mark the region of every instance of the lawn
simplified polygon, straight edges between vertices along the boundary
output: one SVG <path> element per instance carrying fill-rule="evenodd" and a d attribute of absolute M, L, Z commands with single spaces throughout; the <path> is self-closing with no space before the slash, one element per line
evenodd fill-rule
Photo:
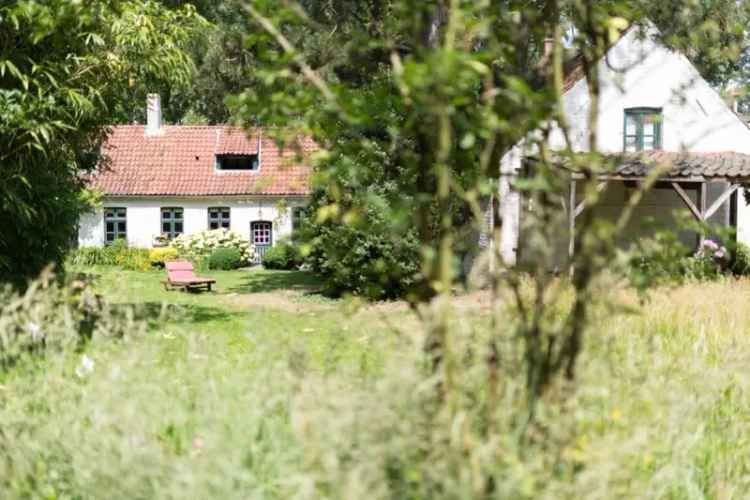
<path fill-rule="evenodd" d="M 612 309 L 598 309 L 579 367 L 579 380 L 566 406 L 541 405 L 535 433 L 545 439 L 521 445 L 510 433 L 485 433 L 482 353 L 476 354 L 488 314 L 482 293 L 456 297 L 453 327 L 455 347 L 468 346 L 450 383 L 461 388 L 450 412 L 438 411 L 427 395 L 430 385 L 420 354 L 424 339 L 417 317 L 402 303 L 368 304 L 318 295 L 314 277 L 300 272 L 239 271 L 210 273 L 218 282 L 216 293 L 165 292 L 161 286 L 162 272 L 125 272 L 100 267 L 86 272 L 94 288 L 114 305 L 147 321 L 145 330 L 119 341 L 95 340 L 83 351 L 56 356 L 9 371 L 0 384 L 0 498 L 575 498 L 743 498 L 750 489 L 750 307 L 750 282 L 730 280 L 658 290 L 642 305 L 630 291 L 617 291 L 617 299 L 632 312 L 614 314 Z M 519 412 L 510 403 L 516 377 L 510 369 L 504 398 L 495 409 L 498 429 L 512 429 Z"/>
<path fill-rule="evenodd" d="M 187 293 L 179 291 L 166 291 L 161 284 L 165 274 L 158 272 L 126 271 L 100 267 L 86 273 L 95 290 L 116 306 L 133 308 L 137 317 L 148 321 L 150 337 L 167 339 L 163 346 L 168 353 L 184 355 L 188 339 L 199 338 L 222 355 L 235 355 L 260 344 L 276 343 L 281 354 L 294 347 L 312 354 L 313 360 L 325 369 L 331 362 L 376 364 L 381 353 L 370 348 L 366 339 L 377 336 L 380 341 L 395 334 L 390 319 L 406 318 L 411 315 L 405 307 L 365 308 L 358 301 L 334 300 L 320 295 L 315 277 L 303 271 L 269 271 L 261 269 L 230 271 L 208 271 L 200 274 L 216 279 L 215 291 L 208 293 Z M 342 341 L 342 336 L 356 331 L 358 342 Z"/>

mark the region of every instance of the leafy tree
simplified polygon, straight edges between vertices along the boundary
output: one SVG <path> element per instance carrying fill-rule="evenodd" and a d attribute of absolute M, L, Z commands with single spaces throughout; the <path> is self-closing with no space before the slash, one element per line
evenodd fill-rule
<path fill-rule="evenodd" d="M 165 118 L 176 123 L 224 123 L 231 120 L 232 114 L 225 101 L 228 96 L 240 94 L 243 90 L 262 83 L 257 80 L 258 52 L 246 46 L 246 41 L 254 39 L 258 28 L 249 17 L 243 0 L 160 0 L 165 6 L 172 7 L 190 5 L 209 21 L 192 41 L 189 51 L 198 66 L 195 76 L 187 86 L 162 85 L 156 88 L 161 93 L 165 106 Z M 746 3 L 733 0 L 673 0 L 658 2 L 637 0 L 626 6 L 634 15 L 650 18 L 663 32 L 663 42 L 687 55 L 712 83 L 723 85 L 750 73 L 744 63 L 745 27 L 748 23 L 748 8 Z M 281 29 L 296 49 L 302 52 L 310 63 L 319 70 L 329 69 L 345 80 L 354 76 L 368 77 L 379 64 L 388 64 L 388 52 L 381 49 L 351 44 L 365 33 L 373 35 L 385 34 L 389 24 L 387 17 L 393 10 L 391 1 L 355 0 L 303 0 L 298 3 L 298 9 L 310 22 L 311 26 L 279 25 Z M 539 35 L 526 28 L 549 17 L 551 3 L 539 0 L 522 3 L 505 1 L 501 7 L 511 12 L 521 5 L 525 24 L 517 28 L 515 36 L 516 48 L 514 57 L 518 63 L 533 62 L 539 55 Z M 351 50 L 358 51 L 361 56 L 357 66 L 345 63 L 352 55 Z M 560 2 L 560 10 L 564 16 L 568 2 Z M 525 66 L 529 75 L 534 71 L 532 64 Z"/>
<path fill-rule="evenodd" d="M 569 140 L 569 130 L 562 103 L 565 51 L 561 42 L 563 30 L 572 25 L 571 52 L 577 54 L 589 88 L 588 144 L 596 144 L 600 83 L 596 64 L 629 24 L 641 22 L 646 11 L 638 3 L 615 0 L 586 0 L 523 2 L 500 0 L 476 2 L 397 0 L 377 3 L 361 2 L 350 19 L 346 14 L 352 2 L 303 3 L 297 6 L 258 0 L 248 7 L 257 25 L 248 48 L 256 54 L 258 83 L 231 103 L 246 123 L 282 124 L 313 136 L 322 150 L 316 157 L 315 231 L 309 238 L 316 260 L 322 252 L 334 256 L 326 270 L 326 280 L 339 286 L 358 281 L 339 279 L 367 269 L 368 259 L 382 262 L 392 246 L 383 246 L 382 254 L 371 254 L 368 239 L 396 243 L 413 237 L 417 245 L 419 273 L 411 275 L 407 295 L 422 316 L 429 334 L 424 348 L 440 381 L 438 393 L 450 401 L 451 396 L 451 360 L 448 295 L 457 281 L 455 259 L 469 227 L 478 231 L 484 222 L 483 199 L 500 196 L 498 185 L 500 158 L 521 140 L 538 157 L 535 166 L 518 186 L 536 209 L 524 215 L 531 283 L 519 271 L 502 266 L 500 254 L 491 253 L 491 282 L 497 309 L 512 304 L 513 320 L 495 318 L 496 336 L 487 349 L 488 398 L 494 399 L 502 338 L 521 338 L 530 416 L 536 398 L 555 385 L 559 374 L 572 381 L 592 303 L 598 300 L 593 288 L 597 275 L 613 265 L 614 235 L 624 227 L 643 192 L 637 190 L 615 224 L 596 219 L 594 208 L 598 202 L 597 174 L 613 169 L 612 161 L 594 151 L 579 155 Z M 555 243 L 567 225 L 564 207 L 570 172 L 579 174 L 588 209 L 579 217 L 573 243 L 571 293 L 561 305 L 560 287 L 548 271 L 555 266 Z M 382 272 L 371 274 L 373 288 L 403 274 L 393 265 L 383 265 Z M 561 131 L 567 145 L 553 154 L 550 136 Z M 553 39 L 553 53 L 541 53 L 546 38 Z M 325 39 L 326 52 L 308 41 Z M 680 17 L 664 17 L 659 23 L 679 22 Z M 499 289 L 513 291 L 501 302 Z M 697 54 L 709 49 L 699 44 Z M 353 258 L 364 248 L 362 259 Z M 648 189 L 655 177 L 641 187 Z"/>
<path fill-rule="evenodd" d="M 244 49 L 244 41 L 249 32 L 248 17 L 241 0 L 159 0 L 162 4 L 170 8 L 181 8 L 189 6 L 207 21 L 198 31 L 194 31 L 187 50 L 197 69 L 187 84 L 175 85 L 171 82 L 162 82 L 160 86 L 144 89 L 142 93 L 157 91 L 162 95 L 164 119 L 174 123 L 194 124 L 225 123 L 231 119 L 224 101 L 227 96 L 239 93 L 244 88 L 253 84 L 254 55 Z"/>
<path fill-rule="evenodd" d="M 640 2 L 644 16 L 654 22 L 661 32 L 662 42 L 685 55 L 697 66 L 703 77 L 713 84 L 722 86 L 736 79 L 747 80 L 750 75 L 747 67 L 743 66 L 747 56 L 747 28 L 750 21 L 750 4 L 744 1 L 728 0 L 668 0 L 658 2 L 648 1 Z"/>
<path fill-rule="evenodd" d="M 106 135 L 108 126 L 124 116 L 132 90 L 139 84 L 160 83 L 179 84 L 188 81 L 193 69 L 185 47 L 194 29 L 202 23 L 192 7 L 173 11 L 149 0 L 86 2 L 24 0 L 0 5 L 0 115 L 0 162 L 3 170 L 0 184 L 0 281 L 12 281 L 19 284 L 51 262 L 59 264 L 75 236 L 77 217 L 86 201 L 83 193 L 85 174 L 93 169 L 99 160 L 99 146 Z"/>
<path fill-rule="evenodd" d="M 424 166 L 433 160 L 436 148 L 433 116 L 419 128 L 418 104 L 400 98 L 391 61 L 394 53 L 400 57 L 421 57 L 431 49 L 422 49 L 430 21 L 427 15 L 420 21 L 410 14 L 403 18 L 423 25 L 413 27 L 399 19 L 402 2 L 355 2 L 301 3 L 302 22 L 294 22 L 294 13 L 288 15 L 279 26 L 280 32 L 312 68 L 339 91 L 341 104 L 356 107 L 357 116 L 350 121 L 320 120 L 312 116 L 330 111 L 314 101 L 296 79 L 303 76 L 295 72 L 285 79 L 264 69 L 260 62 L 284 62 L 295 57 L 281 52 L 257 34 L 248 49 L 259 55 L 256 73 L 261 81 L 231 103 L 245 121 L 287 125 L 310 120 L 321 124 L 318 131 L 338 145 L 327 158 L 313 203 L 314 210 L 328 207 L 356 223 L 356 234 L 338 224 L 325 228 L 323 219 L 309 238 L 316 257 L 311 263 L 328 278 L 333 290 L 362 290 L 359 279 L 343 279 L 342 262 L 349 262 L 352 276 L 368 270 L 370 295 L 391 296 L 406 293 L 415 301 L 435 293 L 429 278 L 404 271 L 421 268 L 419 242 L 430 248 L 439 237 L 442 214 L 450 214 L 450 226 L 465 228 L 462 235 L 454 239 L 450 246 L 460 253 L 467 253 L 472 237 L 471 212 L 480 210 L 477 198 L 464 199 L 452 190 L 441 206 L 435 197 L 416 194 L 415 183 L 426 189 L 437 185 L 437 178 Z M 489 146 L 480 163 L 472 146 L 485 142 L 473 133 L 462 136 L 463 144 L 454 146 L 449 154 L 460 166 L 455 179 L 465 187 L 474 183 L 481 172 L 490 173 L 489 164 L 498 162 L 501 152 L 522 136 L 524 128 L 533 124 L 538 117 L 531 117 L 531 123 L 521 123 L 516 132 Z M 528 8 L 528 23 L 504 36 L 502 42 L 509 56 L 504 64 L 528 81 L 536 78 L 532 60 L 538 57 L 538 42 L 544 35 L 537 29 L 529 29 L 539 12 Z M 459 84 L 461 93 L 475 94 L 471 100 L 457 104 L 456 112 L 468 128 L 485 118 L 471 109 L 483 84 L 483 75 L 476 74 L 443 87 L 442 82 L 424 82 L 435 87 L 422 89 L 413 96 L 436 100 L 453 98 L 440 92 Z M 387 257 L 383 252 L 402 247 L 403 267 L 371 265 Z M 348 248 L 363 249 L 360 260 L 340 258 Z M 487 30 L 496 18 L 495 14 L 479 24 Z M 510 112 L 519 106 L 509 99 L 504 104 Z M 454 258 L 444 265 L 458 268 Z M 512 84 L 498 76 L 502 87 Z M 405 121 L 411 125 L 408 131 L 399 124 Z M 324 240 L 327 246 L 324 252 L 319 249 Z M 409 75 L 420 81 L 424 75 Z M 328 237 L 340 230 L 340 237 Z M 492 63 L 486 58 L 481 64 Z"/>

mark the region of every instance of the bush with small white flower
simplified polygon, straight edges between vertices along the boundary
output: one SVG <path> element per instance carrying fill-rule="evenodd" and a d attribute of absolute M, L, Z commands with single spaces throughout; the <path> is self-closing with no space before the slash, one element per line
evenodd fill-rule
<path fill-rule="evenodd" d="M 239 252 L 243 264 L 247 264 L 253 261 L 254 257 L 254 246 L 249 240 L 238 233 L 222 228 L 218 229 L 208 230 L 188 235 L 183 234 L 172 240 L 171 246 L 177 249 L 181 255 L 197 262 L 201 262 L 208 258 L 216 249 L 223 248 L 230 248 L 235 249 Z"/>

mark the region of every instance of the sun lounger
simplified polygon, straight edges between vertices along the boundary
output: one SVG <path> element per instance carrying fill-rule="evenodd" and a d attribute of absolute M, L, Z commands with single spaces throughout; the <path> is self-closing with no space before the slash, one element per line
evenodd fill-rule
<path fill-rule="evenodd" d="M 168 261 L 164 263 L 167 271 L 167 280 L 162 282 L 166 290 L 170 290 L 176 288 L 181 289 L 185 291 L 197 289 L 204 289 L 211 292 L 211 286 L 215 283 L 214 279 L 199 277 L 194 274 L 193 265 L 187 261 Z"/>

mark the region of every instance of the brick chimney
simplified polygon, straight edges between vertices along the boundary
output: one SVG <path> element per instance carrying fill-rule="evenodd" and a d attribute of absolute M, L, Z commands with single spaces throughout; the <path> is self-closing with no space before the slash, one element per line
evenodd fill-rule
<path fill-rule="evenodd" d="M 146 135 L 157 135 L 163 133 L 162 124 L 162 119 L 160 95 L 158 94 L 147 94 L 147 118 Z"/>

